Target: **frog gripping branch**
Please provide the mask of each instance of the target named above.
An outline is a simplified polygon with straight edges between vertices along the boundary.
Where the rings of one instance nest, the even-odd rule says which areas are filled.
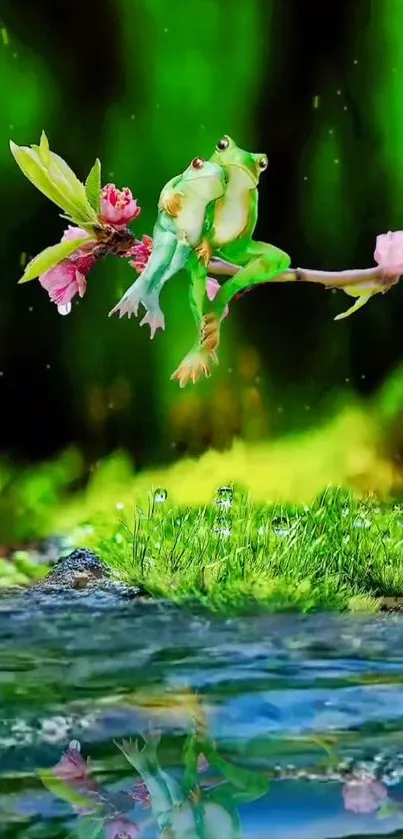
[[[128,227],[142,211],[129,188],[117,189],[114,184],[101,185],[101,164],[97,159],[85,182],[81,182],[63,159],[51,150],[46,135],[43,131],[38,145],[23,148],[10,141],[10,149],[23,174],[50,200],[63,211],[62,217],[69,222],[60,242],[45,249],[27,264],[20,284],[37,278],[61,314],[66,316],[71,311],[73,297],[85,295],[89,272],[103,256],[111,254],[127,259],[129,265],[139,276],[109,314],[137,315],[140,303],[146,310],[140,325],[149,324],[151,339],[157,330],[165,328],[165,319],[158,299],[166,281],[185,268],[190,276],[190,307],[195,321],[196,337],[194,346],[172,376],[182,387],[210,373],[211,365],[218,362],[217,354],[222,320],[228,315],[230,302],[258,284],[269,282],[315,282],[330,288],[338,288],[357,299],[352,307],[335,318],[339,320],[355,312],[377,293],[384,293],[398,282],[403,271],[403,230],[377,236],[374,257],[378,267],[350,271],[326,272],[290,267],[290,256],[274,246],[252,239],[258,216],[258,181],[268,164],[265,154],[253,154],[241,149],[226,134],[218,143],[210,159],[195,158],[183,173],[171,179],[162,189],[152,238],[144,234],[140,241]],[[221,285],[207,273],[227,278]]]

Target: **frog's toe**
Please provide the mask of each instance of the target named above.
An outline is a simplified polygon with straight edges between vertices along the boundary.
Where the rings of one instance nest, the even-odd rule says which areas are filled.
[[[203,376],[208,377],[211,375],[209,363],[209,355],[200,351],[188,354],[171,377],[172,380],[177,380],[181,388],[185,387],[191,380],[194,384]]]
[[[132,298],[129,296],[124,296],[119,302],[109,313],[109,317],[116,313],[119,313],[119,319],[126,315],[130,318],[133,314],[137,317],[139,304],[140,300],[136,298]]]
[[[147,324],[150,326],[150,335],[151,339],[153,339],[157,330],[160,329],[165,330],[165,320],[163,312],[160,310],[155,311],[147,311],[140,323],[140,327]]]

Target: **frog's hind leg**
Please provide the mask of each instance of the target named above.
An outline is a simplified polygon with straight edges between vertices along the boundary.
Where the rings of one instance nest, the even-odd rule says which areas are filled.
[[[344,312],[337,315],[334,319],[336,321],[347,318],[348,317],[355,312],[365,305],[373,295],[369,293],[360,296],[356,301],[354,305]]]
[[[217,318],[221,321],[226,307],[235,296],[240,294],[254,286],[275,280],[287,271],[291,262],[290,257],[282,250],[267,243],[255,241],[251,239],[241,242],[230,245],[220,251],[219,256],[230,263],[239,265],[240,269],[236,274],[225,282],[214,300],[211,304],[208,311],[215,314]]]
[[[201,356],[216,360],[220,339],[221,324],[227,306],[234,297],[248,290],[255,285],[268,282],[283,274],[290,265],[290,258],[286,253],[275,247],[266,243],[249,240],[242,242],[242,251],[237,243],[220,251],[219,256],[233,265],[240,265],[239,271],[230,279],[224,282],[214,300],[206,305],[204,314],[200,325],[198,351]]]
[[[202,376],[209,377],[211,363],[217,363],[217,357],[214,351],[214,347],[210,349],[207,341],[204,347],[200,345],[199,338],[200,333],[204,328],[204,321],[205,317],[203,314],[206,298],[207,269],[203,260],[190,259],[189,268],[191,280],[190,285],[190,306],[195,320],[197,332],[197,340],[191,351],[187,354],[170,378],[178,381],[181,388],[190,382],[196,383]]]

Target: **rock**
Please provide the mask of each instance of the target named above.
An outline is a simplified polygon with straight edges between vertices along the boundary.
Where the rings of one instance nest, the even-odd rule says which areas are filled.
[[[76,549],[67,556],[60,558],[55,564],[50,572],[38,583],[32,587],[36,589],[42,589],[55,588],[59,590],[62,588],[77,589],[81,589],[93,586],[110,579],[110,572],[107,566],[102,562],[98,556],[88,549]]]
[[[138,586],[131,586],[113,579],[109,569],[96,554],[87,549],[82,548],[75,550],[67,556],[61,557],[45,577],[26,590],[26,594],[60,594],[74,591],[80,596],[101,593],[119,599],[131,599],[139,597],[148,597],[147,593]]]

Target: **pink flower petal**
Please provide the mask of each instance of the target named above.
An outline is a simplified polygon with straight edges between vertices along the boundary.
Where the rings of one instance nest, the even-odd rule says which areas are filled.
[[[82,297],[86,293],[87,283],[84,273],[79,269],[79,265],[85,262],[85,268],[89,271],[89,265],[93,265],[94,257],[86,256],[81,259],[76,260],[70,259],[66,259],[42,275],[39,279],[40,284],[48,293],[51,301],[58,306],[65,307],[70,304],[75,295]]]
[[[210,301],[214,300],[221,287],[219,283],[213,278],[207,276],[206,287],[207,295]],[[229,313],[229,308],[230,307],[226,306],[223,315],[224,319]]]
[[[345,809],[357,813],[373,813],[378,809],[388,796],[387,788],[380,782],[370,779],[353,779],[344,784],[342,791]]]
[[[122,226],[127,224],[137,218],[141,211],[136,199],[133,198],[131,191],[127,188],[123,188],[122,190],[118,190],[114,184],[108,184],[102,189],[101,196],[101,220],[113,226]]]
[[[376,246],[374,254],[374,258],[384,274],[386,278],[391,278],[392,281],[397,281],[399,277],[403,274],[403,231],[387,232],[389,233],[377,235]]]

